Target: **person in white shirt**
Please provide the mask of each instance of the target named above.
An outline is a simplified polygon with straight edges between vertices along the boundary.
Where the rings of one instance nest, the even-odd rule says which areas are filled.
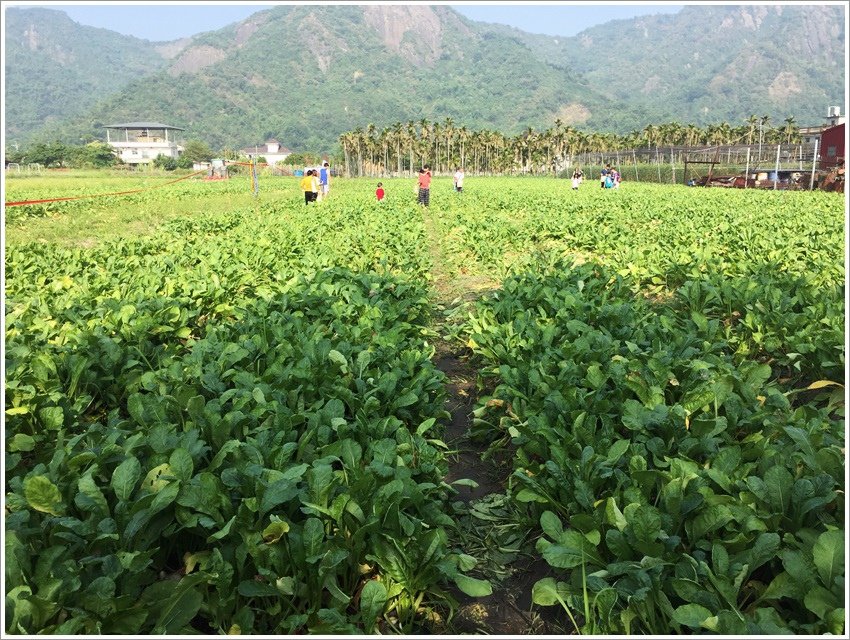
[[[581,171],[580,167],[576,167],[572,176],[572,189],[577,191],[582,181],[583,176],[583,172]]]
[[[459,167],[458,167],[454,176],[454,186],[456,192],[462,192],[463,188],[463,184],[464,174],[463,170]]]

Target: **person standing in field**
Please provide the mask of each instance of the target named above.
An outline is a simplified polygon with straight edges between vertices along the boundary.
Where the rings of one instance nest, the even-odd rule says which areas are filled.
[[[329,163],[325,161],[319,172],[319,180],[321,192],[320,198],[323,199],[327,198],[329,191],[329,182],[330,176]]]
[[[611,170],[612,188],[618,189],[620,184],[621,176],[618,170],[615,168]]]
[[[311,202],[315,202],[317,198],[318,186],[318,180],[314,174],[314,170],[309,169],[301,180],[300,185],[305,197],[305,205],[307,205]]]
[[[418,203],[429,207],[430,193],[431,173],[429,165],[425,165],[421,170],[420,168],[418,184],[419,188],[418,197]]]
[[[312,172],[312,181],[311,185],[313,194],[312,199],[315,203],[318,201],[321,188],[318,175],[318,170],[314,169]]]
[[[605,189],[606,185],[606,180],[608,179],[610,171],[610,164],[606,164],[604,168],[601,170],[600,177],[600,187]]]
[[[381,181],[377,184],[377,188],[375,194],[378,202],[382,202],[385,196],[385,192],[382,186],[382,185]]]
[[[572,189],[577,191],[582,180],[583,174],[580,167],[576,167],[572,175]]]
[[[456,173],[454,175],[454,181],[455,191],[459,193],[463,191],[464,172],[461,167],[457,167]]]

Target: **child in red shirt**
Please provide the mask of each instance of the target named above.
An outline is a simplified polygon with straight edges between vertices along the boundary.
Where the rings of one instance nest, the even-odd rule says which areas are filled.
[[[381,181],[377,184],[377,188],[375,193],[378,201],[382,201],[385,195],[385,192],[382,186],[382,185]]]

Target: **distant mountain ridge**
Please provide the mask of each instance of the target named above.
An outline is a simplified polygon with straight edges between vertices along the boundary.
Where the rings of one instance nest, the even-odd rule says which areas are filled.
[[[821,122],[829,105],[843,105],[845,74],[845,6],[805,4],[801,5],[687,6],[677,13],[614,21],[593,27],[572,38],[558,39],[517,33],[538,57],[580,72],[582,77],[612,99],[627,101],[653,115],[655,123],[671,119],[705,124],[724,120],[741,121],[750,114],[766,114],[776,117],[791,115],[814,124]]]
[[[776,120],[792,114],[800,124],[821,122],[828,105],[844,105],[844,10],[842,6],[688,6],[678,13],[612,21],[570,38],[554,38],[469,20],[446,6],[410,5],[288,5],[270,7],[228,27],[170,43],[154,43],[74,23],[61,10],[12,8],[6,9],[6,139],[21,142],[58,139],[70,142],[103,135],[103,123],[153,119],[184,127],[186,137],[235,148],[274,137],[295,150],[331,150],[341,133],[372,124],[379,129],[410,121],[452,119],[457,126],[516,133],[528,127],[545,128],[557,120],[581,129],[622,132],[671,119],[701,125],[722,120],[741,122],[751,114],[770,115]]]

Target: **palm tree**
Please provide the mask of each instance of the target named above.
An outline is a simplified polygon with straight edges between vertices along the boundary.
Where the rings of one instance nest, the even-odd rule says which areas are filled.
[[[784,122],[785,126],[783,127],[782,131],[785,136],[785,141],[789,144],[794,141],[799,137],[799,129],[796,125],[795,119],[792,115],[785,118]]]
[[[389,151],[391,140],[392,130],[386,127],[382,129],[377,141],[380,145],[382,152],[381,161],[382,165],[380,174],[383,175],[387,173],[389,168]]]
[[[765,140],[764,131],[768,126],[770,121],[770,115],[763,115],[760,120],[759,129],[759,161],[761,160],[762,152],[762,145]]]
[[[482,172],[481,154],[484,143],[484,136],[482,132],[478,131],[473,131],[470,137],[470,141],[473,157],[473,167],[475,172],[478,173]]]
[[[435,158],[433,170],[435,174],[439,172],[440,161],[439,146],[442,134],[442,127],[438,122],[433,122],[431,129],[431,137],[433,141],[434,151],[434,158]]]
[[[648,147],[654,146],[658,143],[659,135],[658,127],[651,124],[646,126],[643,130],[643,137]]]
[[[747,142],[748,145],[752,145],[756,126],[760,121],[759,117],[753,114],[751,114],[746,121],[746,126],[748,127]]]
[[[725,121],[720,123],[719,128],[722,134],[722,144],[728,145],[732,143],[733,137],[733,130],[731,126],[728,122]]]
[[[465,169],[466,156],[465,155],[465,148],[466,142],[468,142],[470,138],[469,132],[465,126],[461,126],[458,132],[458,138],[460,146],[460,166]]]
[[[402,164],[401,145],[403,134],[403,126],[401,122],[397,120],[392,127],[392,138],[395,143],[396,167],[396,172],[400,175],[402,171]]]
[[[725,139],[725,133],[721,125],[708,125],[708,144],[719,145],[723,143]],[[728,127],[728,123],[726,126]]]
[[[410,165],[409,167],[410,175],[412,175],[414,170],[414,150],[416,139],[416,126],[414,122],[408,120],[406,131],[406,140],[408,144],[409,159]]]
[[[685,128],[684,133],[685,146],[694,146],[699,144],[702,134],[701,130],[693,124],[689,123]]]
[[[672,144],[672,131],[669,123],[663,123],[657,126],[658,131],[658,135],[657,144],[662,145],[667,145]]]
[[[350,153],[352,146],[352,135],[349,131],[340,135],[339,140],[343,150],[346,176],[351,177],[350,160]]]
[[[451,172],[452,156],[452,143],[454,135],[454,120],[450,117],[445,117],[443,124],[443,133],[445,137],[446,145],[446,167],[450,173]]]
[[[375,142],[376,126],[372,123],[368,123],[366,129],[366,140],[365,138],[366,148],[369,153],[370,171],[370,175],[374,173],[375,159],[374,161]]]
[[[429,143],[431,135],[432,125],[426,118],[422,118],[419,122],[420,126],[420,144],[420,153],[423,163],[425,156],[421,153],[421,149],[425,146],[430,146],[423,143]]]
[[[358,127],[350,134],[352,141],[353,147],[356,151],[358,160],[358,177],[363,177],[363,159],[364,133],[362,128]]]

